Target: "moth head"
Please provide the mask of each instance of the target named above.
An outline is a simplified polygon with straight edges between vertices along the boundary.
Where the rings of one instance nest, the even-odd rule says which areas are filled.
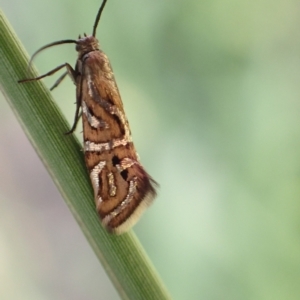
[[[93,28],[93,33],[91,36],[87,36],[84,32],[84,37],[79,36],[78,40],[76,42],[76,50],[78,53],[79,57],[81,57],[86,53],[97,50],[99,50],[99,43],[95,36],[96,36],[96,31],[101,15],[107,1],[108,0],[103,0],[96,17]]]
[[[100,49],[99,48],[99,43],[97,39],[93,36],[85,36],[77,40],[76,45],[76,50],[78,53],[80,58],[85,53]]]
[[[72,40],[70,39],[57,41],[46,45],[38,49],[32,56],[30,60],[28,66],[28,70],[30,67],[32,62],[36,55],[40,53],[42,51],[53,46],[64,44],[68,44],[71,43],[76,44],[76,49],[79,53],[79,58],[87,52],[97,50],[99,49],[99,45],[98,41],[95,36],[96,36],[96,31],[102,12],[107,1],[108,0],[103,0],[103,1],[99,10],[96,17],[93,28],[93,33],[91,36],[87,36],[85,33],[83,39],[79,34],[78,40]]]

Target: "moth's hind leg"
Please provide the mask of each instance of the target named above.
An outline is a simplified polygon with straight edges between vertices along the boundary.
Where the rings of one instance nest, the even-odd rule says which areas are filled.
[[[82,74],[80,77],[80,72],[77,71],[78,69],[77,65],[75,70],[74,70],[69,66],[70,67],[65,66],[67,67],[67,71],[77,88],[76,91],[76,109],[75,113],[74,122],[71,128],[68,132],[64,133],[67,135],[70,134],[74,132],[78,123],[78,122],[82,115],[81,105],[82,91],[82,82],[83,78]]]
[[[82,115],[82,111],[78,111],[80,110],[80,106],[77,105],[75,115],[74,122],[71,129],[67,132],[66,131],[65,135],[68,135],[74,132],[77,126],[77,124]]]

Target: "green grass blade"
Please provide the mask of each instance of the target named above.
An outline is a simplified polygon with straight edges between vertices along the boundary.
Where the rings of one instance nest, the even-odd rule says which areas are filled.
[[[122,299],[153,299],[158,300],[171,299],[139,243],[134,234],[130,233],[119,236],[110,235],[102,228],[95,210],[93,199],[93,194],[84,162],[80,144],[73,135],[66,137],[63,133],[68,131],[68,124],[53,101],[49,92],[41,82],[36,82],[18,85],[17,80],[29,77],[26,73],[28,58],[23,48],[0,10],[0,88],[26,133],[28,138],[46,167],[88,240],[119,293]]]

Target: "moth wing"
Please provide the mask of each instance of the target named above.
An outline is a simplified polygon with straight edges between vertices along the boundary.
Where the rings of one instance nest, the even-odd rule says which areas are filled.
[[[114,79],[113,73],[106,55],[102,52],[95,51],[88,54],[83,64],[83,73],[81,89],[82,97],[83,123],[83,128],[85,148],[85,158],[94,190],[97,210],[102,220],[102,224],[111,232],[119,234],[125,232],[136,223],[142,213],[152,202],[156,194],[154,186],[156,184],[143,168],[138,159],[131,137],[129,126],[124,110],[120,95]]]

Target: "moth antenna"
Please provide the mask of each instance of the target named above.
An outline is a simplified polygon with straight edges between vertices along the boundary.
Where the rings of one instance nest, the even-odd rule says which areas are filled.
[[[96,18],[93,28],[93,34],[92,34],[94,38],[96,35],[96,31],[101,15],[105,5],[107,1],[108,0],[103,0],[102,4],[100,8],[96,17]]]
[[[81,39],[81,35],[79,33],[78,39]]]
[[[42,47],[35,52],[34,53],[31,57],[31,58],[28,65],[28,69],[29,69],[31,65],[33,60],[36,56],[38,54],[42,51],[50,47],[62,44],[73,43],[77,44],[79,43],[75,40],[59,40],[61,41],[57,41],[46,45]]]
[[[84,37],[87,37],[86,33],[84,33]]]

